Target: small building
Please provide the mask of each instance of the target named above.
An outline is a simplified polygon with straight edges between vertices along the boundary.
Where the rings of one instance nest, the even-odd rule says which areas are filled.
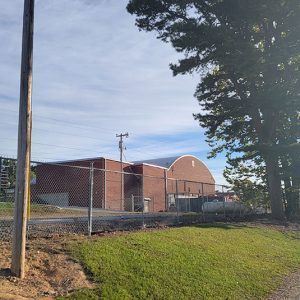
[[[36,173],[35,201],[58,206],[72,206],[87,207],[89,204],[91,181],[93,181],[93,206],[97,208],[130,211],[139,210],[139,203],[144,199],[143,209],[147,211],[168,211],[175,205],[175,199],[199,199],[199,197],[214,197],[215,191],[215,180],[206,165],[196,157],[191,155],[184,155],[175,157],[132,162],[122,162],[102,157],[42,164],[37,166]],[[121,187],[121,180],[123,184],[123,193]],[[121,169],[123,174],[121,179]]]

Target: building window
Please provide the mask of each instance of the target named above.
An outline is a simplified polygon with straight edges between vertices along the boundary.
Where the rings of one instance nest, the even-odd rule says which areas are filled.
[[[192,167],[195,167],[195,163],[193,159],[192,162]]]

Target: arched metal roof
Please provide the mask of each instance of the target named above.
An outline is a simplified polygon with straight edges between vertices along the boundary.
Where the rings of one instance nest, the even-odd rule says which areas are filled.
[[[148,164],[162,167],[168,169],[172,166],[174,162],[182,156],[177,156],[173,157],[161,158],[147,160],[139,161],[134,161],[133,163],[137,165],[142,164]]]
[[[195,156],[193,155],[183,155],[179,156],[163,158],[160,158],[148,160],[138,161],[131,162],[136,165],[146,164],[148,165],[160,167],[168,170],[179,160],[182,158],[187,157],[191,157],[200,162],[206,168],[210,175],[213,181],[215,181],[213,176],[212,174],[204,162]]]
[[[177,156],[164,158],[160,158],[148,160],[139,161],[135,161],[132,163],[136,165],[143,164],[148,164],[150,165],[162,167],[168,169],[178,160],[184,157],[192,157],[197,160],[199,161],[209,170],[208,168],[203,161],[193,155],[180,155],[182,156]]]

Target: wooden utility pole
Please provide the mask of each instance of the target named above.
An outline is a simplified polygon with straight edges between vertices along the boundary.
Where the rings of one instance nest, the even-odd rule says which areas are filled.
[[[34,4],[35,0],[24,0],[23,28],[21,69],[20,90],[19,119],[18,138],[18,150],[17,173],[15,193],[14,225],[13,238],[12,259],[11,270],[13,274],[20,278],[24,278],[25,274],[25,256],[26,236],[27,214],[27,209],[29,193],[30,175],[30,159],[31,137],[32,111],[31,99],[32,97],[32,74],[33,52],[33,40],[34,18]]]
[[[124,197],[124,183],[123,164],[123,152],[124,148],[123,143],[123,137],[124,137],[128,138],[129,134],[128,133],[122,134],[122,133],[120,134],[115,136],[120,138],[119,144],[120,156],[120,160],[121,164],[120,169],[121,173],[120,174],[120,210],[122,210],[124,209],[123,205]]]

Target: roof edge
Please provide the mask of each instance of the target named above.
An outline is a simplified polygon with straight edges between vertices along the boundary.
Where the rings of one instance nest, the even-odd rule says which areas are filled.
[[[168,168],[157,165],[146,163],[141,163],[137,164],[132,164],[135,166],[144,166],[142,165],[154,167],[166,170],[168,170]]]

